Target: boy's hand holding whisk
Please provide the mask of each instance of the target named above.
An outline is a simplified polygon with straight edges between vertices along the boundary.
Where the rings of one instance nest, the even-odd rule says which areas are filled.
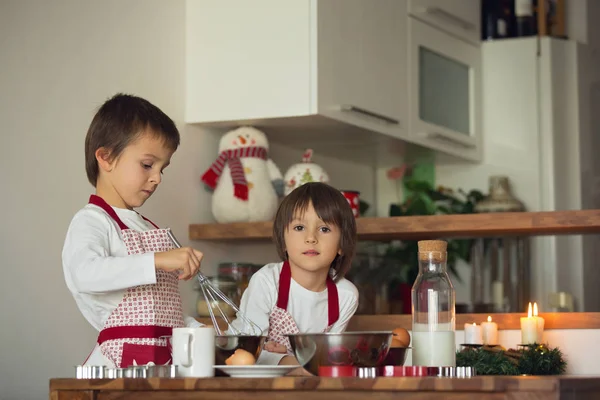
[[[154,255],[155,265],[156,269],[160,269],[169,272],[180,270],[181,272],[179,276],[179,280],[189,280],[196,276],[200,268],[201,261],[203,257],[203,253],[190,247],[183,247],[163,252],[156,252]]]

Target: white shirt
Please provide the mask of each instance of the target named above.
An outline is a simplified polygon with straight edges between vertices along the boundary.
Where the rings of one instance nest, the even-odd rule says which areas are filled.
[[[156,273],[153,252],[134,255],[129,255],[121,234],[121,230],[116,222],[106,212],[96,205],[88,204],[75,214],[68,229],[62,253],[63,269],[66,283],[74,298],[79,309],[88,322],[98,331],[102,330],[105,322],[121,301],[127,289],[136,286],[156,283]],[[140,231],[155,229],[153,225],[146,221],[136,211],[112,207],[118,216],[128,228]],[[193,317],[183,317],[187,326],[202,326]],[[96,365],[108,365],[97,363],[101,361],[95,359]]]
[[[269,327],[269,315],[277,302],[280,273],[284,262],[267,264],[252,276],[248,287],[244,292],[241,301],[240,311],[253,322],[257,324],[266,334]],[[303,287],[292,278],[291,283],[287,311],[293,318],[300,332],[307,333],[317,333],[322,332],[328,327],[328,293],[327,289],[321,292],[313,292]],[[334,333],[339,333],[344,331],[350,319],[354,314],[358,306],[358,292],[355,286],[349,281],[342,278],[335,284],[338,290],[339,306],[339,318],[333,325],[329,332]],[[263,350],[256,364],[278,364],[285,354],[271,353]]]

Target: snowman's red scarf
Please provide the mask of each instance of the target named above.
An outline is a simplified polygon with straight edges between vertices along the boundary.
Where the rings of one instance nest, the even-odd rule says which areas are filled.
[[[220,153],[218,157],[207,170],[203,175],[201,179],[204,183],[212,189],[215,189],[219,178],[227,162],[229,166],[234,188],[234,196],[242,200],[247,200],[249,190],[243,167],[240,159],[247,157],[260,158],[267,161],[267,149],[263,147],[246,147],[229,150],[226,150]]]

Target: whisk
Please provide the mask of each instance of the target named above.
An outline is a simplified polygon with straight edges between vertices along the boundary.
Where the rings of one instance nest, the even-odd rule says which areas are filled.
[[[235,335],[262,336],[262,331],[258,326],[242,313],[237,305],[217,288],[212,285],[206,276],[198,271],[197,276],[200,288],[207,303],[211,320],[216,331],[219,336],[234,334]],[[224,311],[219,304],[219,299],[234,310],[237,317],[233,325]],[[178,248],[182,247],[170,229],[166,229],[168,234],[173,243]],[[217,320],[219,313],[228,327],[226,331],[222,331],[218,324]]]

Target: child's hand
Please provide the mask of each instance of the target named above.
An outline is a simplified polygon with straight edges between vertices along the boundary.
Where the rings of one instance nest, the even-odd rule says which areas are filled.
[[[284,345],[280,344],[276,342],[271,341],[265,343],[264,348],[267,351],[276,353],[285,354],[287,353],[287,347]]]
[[[180,270],[179,280],[188,280],[194,277],[200,269],[200,264],[203,257],[203,253],[190,247],[183,247],[163,252],[157,252],[154,254],[155,268],[170,272]]]

